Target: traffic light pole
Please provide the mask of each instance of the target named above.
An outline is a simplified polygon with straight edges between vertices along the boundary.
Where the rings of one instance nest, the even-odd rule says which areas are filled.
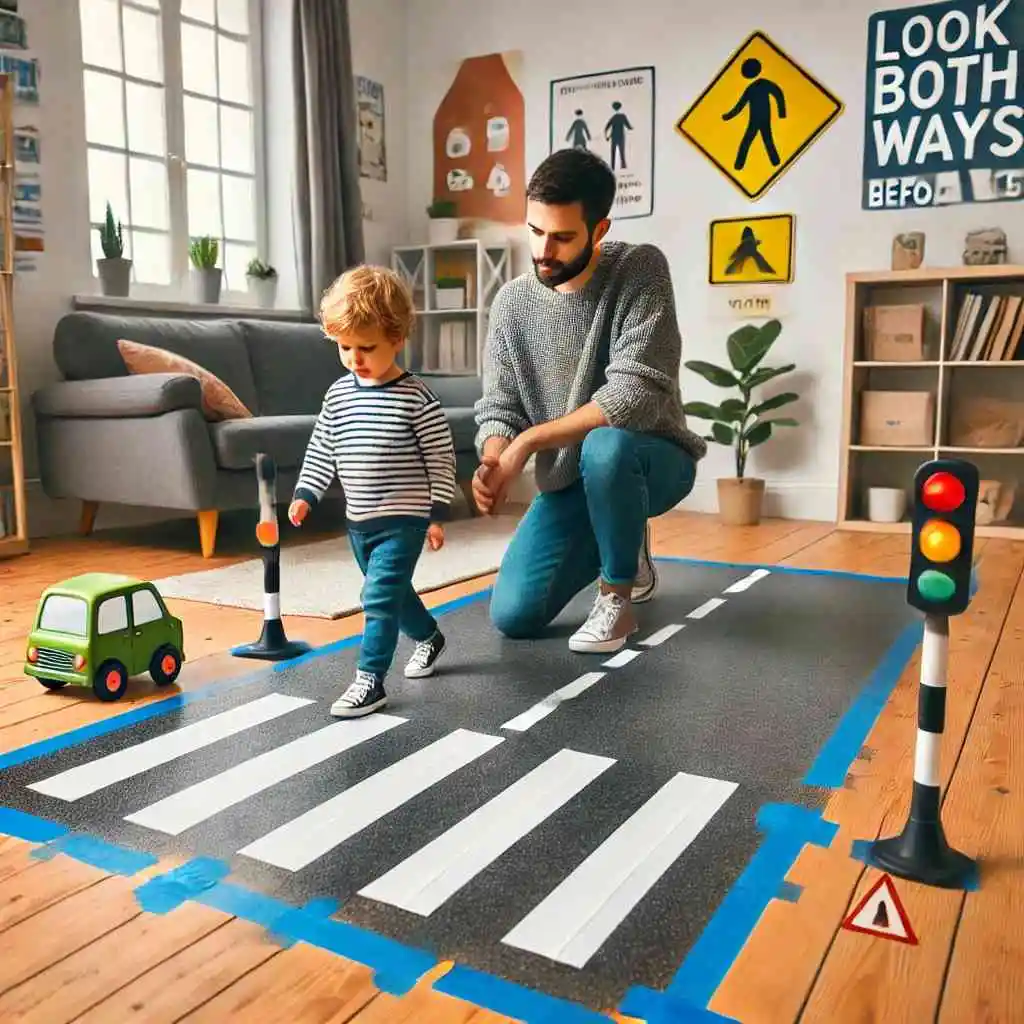
[[[925,617],[922,648],[916,745],[910,814],[902,833],[897,836],[876,841],[869,847],[868,862],[895,875],[937,887],[963,889],[972,881],[977,868],[976,862],[948,845],[941,821],[941,745],[945,722],[946,692],[949,640],[949,616],[928,613]]]
[[[238,657],[277,661],[293,658],[310,651],[310,645],[302,641],[291,641],[286,635],[280,612],[280,546],[276,507],[276,465],[271,457],[262,453],[256,456],[256,466],[260,512],[256,532],[257,539],[263,549],[264,609],[264,621],[259,639],[252,643],[233,648],[231,653]]]

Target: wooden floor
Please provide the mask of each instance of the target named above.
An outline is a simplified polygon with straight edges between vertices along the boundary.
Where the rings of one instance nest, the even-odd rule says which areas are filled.
[[[834,793],[824,814],[840,828],[829,850],[808,845],[787,877],[803,890],[797,902],[773,900],[709,1008],[740,1022],[1010,1024],[1024,1020],[1024,790],[1021,767],[1024,747],[1024,543],[979,540],[982,585],[969,613],[953,623],[947,718],[943,749],[944,821],[951,842],[983,861],[982,886],[968,895],[897,882],[920,945],[910,946],[839,929],[840,922],[878,875],[849,856],[851,840],[898,831],[908,811],[916,721],[918,659],[911,662],[852,767],[847,787]],[[31,859],[29,844],[0,837],[0,1022],[69,1023],[282,1021],[291,1024],[485,1024],[506,1019],[432,990],[432,976],[401,1000],[375,990],[369,970],[302,943],[282,950],[257,926],[192,903],[157,917],[141,911],[132,894],[141,877],[116,878],[70,858]],[[46,584],[85,570],[108,569],[154,578],[252,557],[250,533],[224,524],[213,563],[199,559],[194,524],[185,522],[126,533],[36,542],[30,555],[0,564],[0,753],[167,696],[140,682],[119,705],[102,705],[83,695],[45,692],[21,674],[24,641],[40,590]],[[655,522],[655,553],[893,575],[907,572],[908,538],[836,532],[827,524],[772,521],[750,528],[724,528],[711,516],[672,513]],[[189,659],[179,684],[185,690],[253,667],[223,653],[259,632],[251,612],[172,601],[173,611],[184,619]],[[361,630],[361,615],[337,622],[286,619],[288,634],[318,644]],[[486,578],[429,595],[431,606],[491,582]]]

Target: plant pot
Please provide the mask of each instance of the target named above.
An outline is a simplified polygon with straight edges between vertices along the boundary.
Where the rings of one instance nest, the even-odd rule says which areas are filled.
[[[717,482],[719,513],[722,522],[728,525],[757,525],[761,517],[765,485],[764,479],[746,477],[742,478],[719,478]]]
[[[101,293],[106,296],[119,297],[128,297],[130,289],[130,276],[132,261],[121,257],[103,258],[97,260],[97,269],[101,287]]]
[[[429,223],[429,242],[433,245],[449,244],[458,240],[460,222],[458,218],[430,218]]]
[[[277,286],[277,277],[262,278],[247,276],[248,290],[253,297],[258,307],[271,309],[275,306]]]
[[[222,279],[222,268],[213,268],[192,269],[192,274],[194,297],[197,303],[206,304],[215,304],[219,303]]]

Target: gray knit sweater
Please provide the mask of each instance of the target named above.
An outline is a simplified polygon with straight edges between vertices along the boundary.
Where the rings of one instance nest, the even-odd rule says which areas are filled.
[[[561,418],[594,399],[611,425],[668,438],[700,460],[708,449],[703,437],[688,429],[680,391],[681,337],[676,318],[672,281],[666,259],[656,245],[603,242],[596,271],[581,290],[571,293],[554,292],[539,281],[532,269],[502,286],[491,307],[483,380],[483,395],[475,405],[478,454],[489,436],[513,438],[533,425]],[[554,492],[578,480],[581,444],[536,453],[535,474],[538,490]],[[603,344],[609,363],[604,375],[599,364]]]

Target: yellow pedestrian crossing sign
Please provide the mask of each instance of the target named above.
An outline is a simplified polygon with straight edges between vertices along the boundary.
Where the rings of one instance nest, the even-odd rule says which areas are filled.
[[[724,65],[715,78],[676,124],[676,130],[694,145],[750,199],[759,199],[843,111],[843,103],[762,33],[754,32]]]
[[[793,279],[793,252],[794,218],[789,213],[745,218],[733,218],[713,221],[710,228],[709,261],[709,284],[722,284],[788,283]]]

